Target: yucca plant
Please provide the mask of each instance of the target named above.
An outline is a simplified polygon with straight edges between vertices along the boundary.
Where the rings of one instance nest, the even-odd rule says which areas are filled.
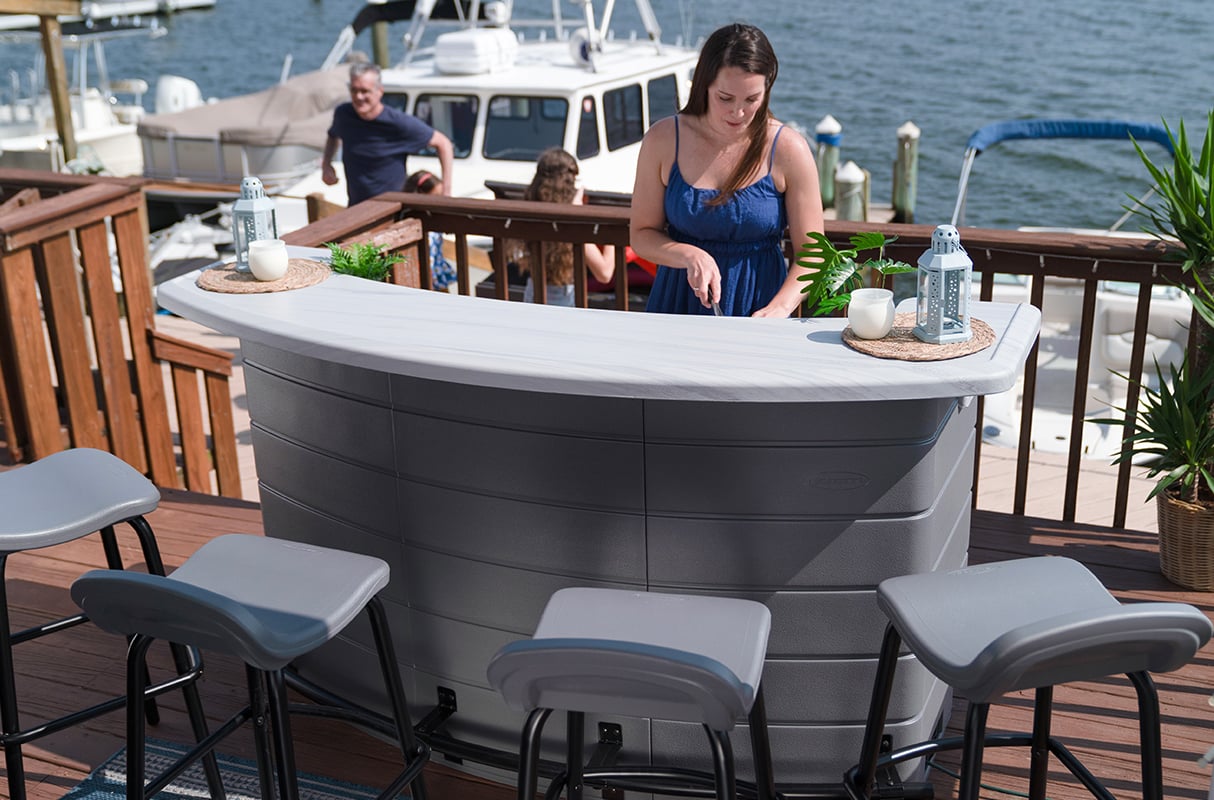
[[[331,254],[330,265],[334,272],[350,275],[376,281],[384,281],[391,266],[404,260],[400,255],[384,252],[382,246],[371,244],[353,244],[345,246],[334,243],[325,243]]]
[[[1134,146],[1156,185],[1157,197],[1154,201],[1135,200],[1134,212],[1150,222],[1144,231],[1166,241],[1175,240],[1183,246],[1183,251],[1176,254],[1183,270],[1194,278],[1194,287],[1184,287],[1203,323],[1196,331],[1196,348],[1188,354],[1195,361],[1194,374],[1204,374],[1214,361],[1214,110],[1210,110],[1199,156],[1195,158],[1183,120],[1179,122],[1176,134],[1164,123],[1173,147],[1173,162],[1170,168],[1157,166],[1136,141]]]
[[[1214,403],[1214,369],[1208,368],[1203,372],[1195,372],[1194,364],[1187,358],[1178,366],[1169,363],[1167,379],[1156,360],[1155,367],[1160,380],[1158,390],[1140,382],[1144,397],[1132,425],[1125,418],[1094,420],[1098,423],[1120,425],[1127,428],[1123,450],[1113,463],[1120,463],[1143,457],[1148,477],[1158,479],[1148,499],[1167,491],[1179,499],[1197,505],[1214,503],[1214,427],[1209,412]]]
[[[823,316],[843,309],[850,301],[851,291],[863,287],[866,269],[885,276],[915,271],[915,267],[900,261],[885,257],[885,247],[897,240],[896,236],[887,237],[876,230],[856,234],[850,237],[851,247],[840,250],[821,232],[810,232],[806,234],[809,240],[802,245],[796,255],[796,264],[811,270],[797,278],[806,284],[802,288],[809,312],[814,316]],[[859,253],[876,249],[877,257],[861,262],[857,261]]]

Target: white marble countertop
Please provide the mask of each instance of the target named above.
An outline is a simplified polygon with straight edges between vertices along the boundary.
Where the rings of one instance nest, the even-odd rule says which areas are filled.
[[[219,331],[298,354],[396,374],[481,386],[571,394],[651,399],[774,402],[828,402],[844,400],[891,400],[984,395],[1012,388],[1039,330],[1040,313],[1030,305],[975,303],[974,316],[990,324],[998,337],[994,345],[977,353],[946,361],[912,362],[878,359],[853,350],[840,339],[847,320],[834,318],[784,320],[682,316],[540,306],[405,288],[336,274],[315,286],[284,292],[239,295],[216,293],[196,287],[197,271],[159,285],[157,299],[166,309]]]

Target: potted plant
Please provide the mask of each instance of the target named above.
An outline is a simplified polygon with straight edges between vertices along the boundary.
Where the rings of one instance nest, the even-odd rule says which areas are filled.
[[[808,232],[809,241],[803,244],[796,254],[796,264],[811,270],[797,279],[805,283],[802,289],[809,314],[815,316],[823,316],[844,309],[850,301],[851,292],[864,286],[866,274],[874,272],[884,276],[916,271],[912,265],[885,257],[885,247],[897,240],[896,236],[888,237],[877,231],[860,232],[850,237],[851,247],[840,250],[821,232]],[[877,256],[861,262],[857,260],[859,252],[877,250]]]
[[[341,245],[334,243],[325,243],[331,254],[330,265],[334,272],[360,277],[376,281],[382,281],[386,279],[392,266],[404,260],[402,256],[392,253],[384,252],[382,246],[368,243],[360,244]]]
[[[1155,182],[1158,197],[1150,202],[1136,201],[1135,212],[1149,222],[1143,229],[1168,244],[1191,283],[1182,287],[1193,302],[1196,315],[1188,350],[1180,367],[1171,366],[1166,377],[1161,372],[1159,389],[1146,388],[1142,406],[1136,415],[1113,421],[1126,427],[1125,446],[1115,464],[1140,456],[1148,457],[1148,475],[1159,479],[1149,497],[1155,497],[1159,523],[1161,571],[1172,581],[1193,589],[1214,590],[1214,451],[1214,306],[1214,150],[1214,110],[1210,112],[1199,156],[1195,158],[1182,120],[1174,137],[1168,128],[1174,151],[1171,167],[1155,165],[1136,141],[1135,147]]]

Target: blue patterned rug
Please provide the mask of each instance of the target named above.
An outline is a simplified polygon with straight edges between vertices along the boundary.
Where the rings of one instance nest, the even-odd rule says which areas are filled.
[[[84,781],[64,796],[64,800],[125,800],[126,753],[124,748],[91,773]],[[261,800],[256,763],[249,760],[219,753],[217,756],[229,800]],[[301,773],[299,777],[301,800],[373,800],[378,794],[377,790],[332,779]],[[159,800],[194,800],[210,797],[201,765],[196,764],[155,797]],[[179,745],[149,738],[147,742],[147,770],[149,775],[159,774],[186,751]]]

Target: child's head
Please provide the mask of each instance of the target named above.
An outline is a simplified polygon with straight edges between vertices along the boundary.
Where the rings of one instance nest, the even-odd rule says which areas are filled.
[[[543,151],[538,158],[536,170],[533,180],[524,194],[524,199],[552,202],[571,203],[576,193],[576,181],[579,170],[577,161],[570,153],[558,147],[552,147]]]
[[[442,181],[431,172],[424,170],[420,170],[409,175],[406,180],[404,188],[404,192],[432,194],[440,192],[442,188]]]

